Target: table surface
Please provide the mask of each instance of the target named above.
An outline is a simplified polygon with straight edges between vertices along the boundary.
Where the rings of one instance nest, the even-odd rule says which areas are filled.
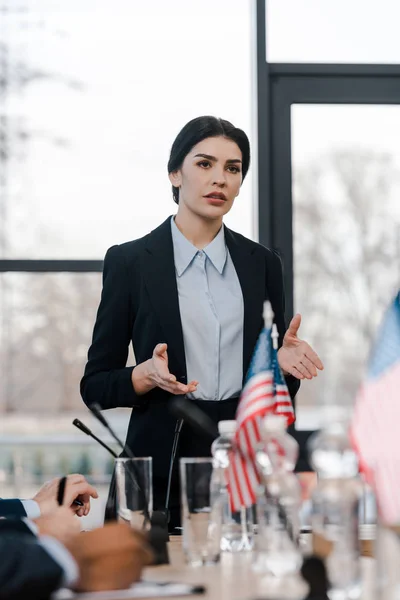
[[[223,553],[220,564],[210,566],[193,568],[185,564],[180,537],[172,537],[169,545],[170,565],[147,568],[144,573],[143,579],[153,581],[168,581],[181,582],[205,586],[206,592],[200,596],[191,596],[209,600],[253,600],[263,598],[273,600],[282,600],[294,597],[286,581],[284,588],[276,586],[271,578],[254,573],[251,568],[251,564],[253,557],[251,553],[233,554]],[[364,589],[362,600],[374,600],[373,588],[374,572],[374,560],[370,558],[362,558],[362,564],[364,584]]]

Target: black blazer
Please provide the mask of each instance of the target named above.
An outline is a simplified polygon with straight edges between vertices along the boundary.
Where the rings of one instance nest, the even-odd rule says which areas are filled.
[[[81,385],[82,398],[87,405],[96,402],[104,409],[119,407],[133,407],[127,437],[127,444],[137,456],[153,456],[153,476],[166,475],[176,419],[170,415],[167,406],[168,394],[158,387],[144,395],[136,395],[131,382],[132,367],[126,367],[129,344],[132,340],[137,364],[151,358],[155,345],[161,342],[168,343],[169,370],[182,382],[187,383],[183,336],[179,307],[170,218],[143,238],[110,248],[104,260],[103,289],[87,363]],[[254,347],[263,324],[262,318],[263,304],[266,299],[270,300],[279,332],[280,346],[286,329],[284,318],[284,295],[282,266],[278,254],[225,227],[225,239],[241,285],[244,302],[243,373],[247,372]],[[293,399],[300,382],[289,375],[286,380]]]
[[[19,518],[28,516],[27,515],[22,503],[19,499],[0,499],[0,517],[17,517]]]

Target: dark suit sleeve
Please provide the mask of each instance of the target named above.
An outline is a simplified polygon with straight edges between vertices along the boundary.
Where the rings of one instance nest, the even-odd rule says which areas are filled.
[[[283,338],[286,332],[285,313],[285,299],[283,279],[283,272],[282,263],[279,254],[275,251],[271,250],[267,250],[267,296],[269,297],[275,317],[275,321],[278,329],[279,337],[279,347],[282,347]],[[293,401],[300,386],[300,381],[291,375],[287,375],[285,379],[291,397]]]
[[[22,535],[11,536],[8,534],[0,537],[0,600],[20,600],[30,598],[37,600],[42,600],[49,598],[50,594],[60,587],[63,575],[62,569],[47,553],[38,543],[35,538]]]
[[[33,531],[27,524],[23,519],[13,517],[0,518],[0,536],[7,534],[22,534],[27,536],[36,537],[35,533]]]
[[[0,499],[0,517],[27,517],[26,512],[23,505],[19,499]]]
[[[105,255],[103,271],[103,286],[101,299],[94,328],[92,343],[88,353],[88,361],[86,365],[84,376],[81,381],[81,395],[87,406],[96,402],[104,409],[139,406],[146,402],[145,396],[137,396],[132,385],[131,376],[133,367],[126,367],[129,346],[134,321],[133,306],[130,291],[129,275],[125,259],[119,246],[112,246]]]

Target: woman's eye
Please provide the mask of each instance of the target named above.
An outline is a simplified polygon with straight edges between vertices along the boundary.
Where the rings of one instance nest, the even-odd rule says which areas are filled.
[[[210,166],[210,162],[206,160],[202,161],[201,160],[198,164],[199,166],[204,167],[206,168]]]
[[[231,173],[239,173],[240,171],[239,167],[232,165],[233,166],[229,166],[228,169]]]

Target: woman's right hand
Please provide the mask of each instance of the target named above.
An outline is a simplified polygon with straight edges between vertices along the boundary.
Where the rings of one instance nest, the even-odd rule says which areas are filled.
[[[177,381],[176,377],[168,370],[168,363],[167,344],[161,343],[154,348],[152,358],[136,366],[132,372],[132,383],[136,393],[140,395],[146,393],[152,389],[158,387],[166,391],[172,395],[182,395],[196,391],[198,383],[197,381],[192,381],[186,385]]]

